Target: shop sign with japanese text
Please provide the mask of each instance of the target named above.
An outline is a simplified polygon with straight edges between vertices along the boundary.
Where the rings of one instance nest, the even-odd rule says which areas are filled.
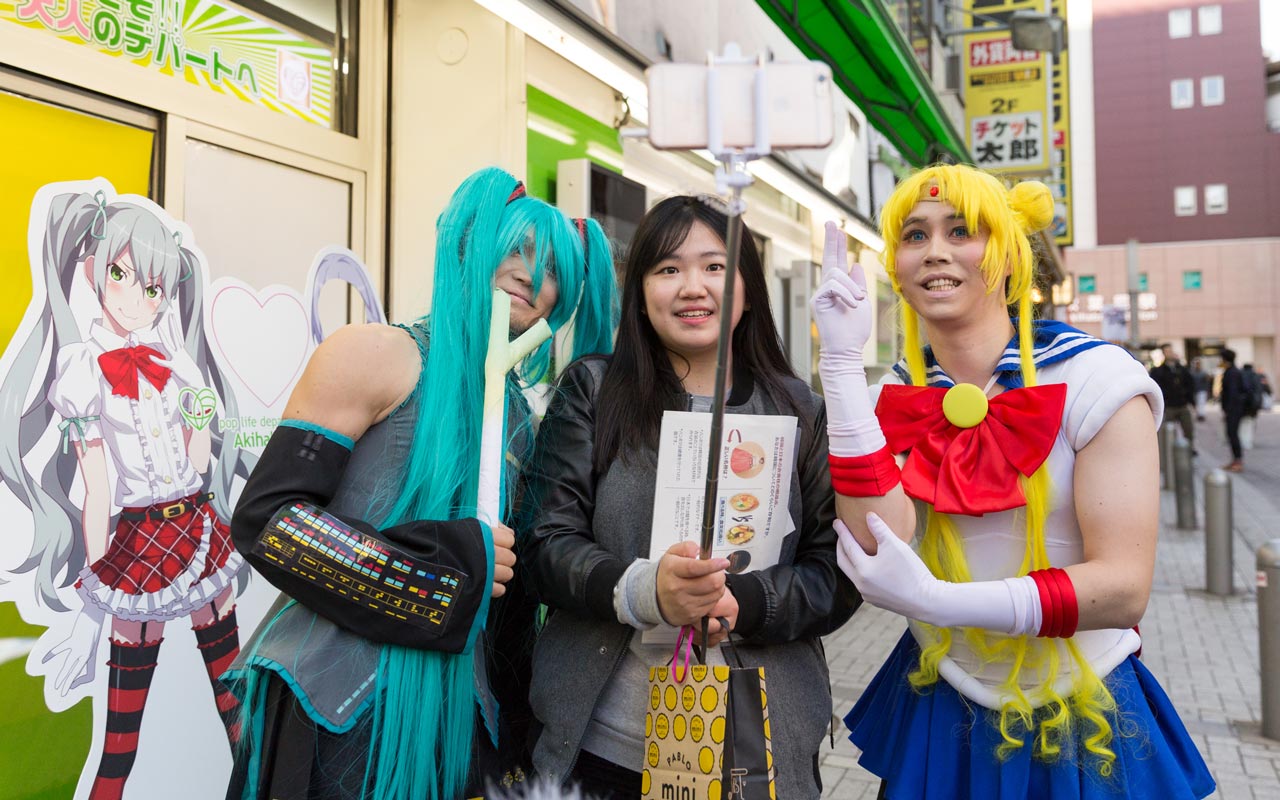
[[[1014,50],[1009,31],[987,32],[963,36],[962,64],[965,96],[968,145],[977,165],[990,170],[1042,174],[1049,173],[1052,120],[1049,113],[1049,57],[1043,52]],[[966,0],[966,8],[986,13],[1024,9],[1045,10],[1043,1],[1009,2],[996,9],[989,3]]]
[[[329,127],[332,119],[333,57],[330,48],[231,7],[207,0],[0,0],[0,20],[43,32],[205,88],[292,117]]]
[[[1059,248],[1073,244],[1072,196],[1070,130],[1070,110],[1068,81],[1069,69],[1069,53],[1064,49],[1055,57],[1051,57],[1052,121],[1051,170],[1047,183],[1054,197],[1055,211],[1050,232]],[[1062,19],[1066,19],[1066,0],[1050,0],[1050,12]]]

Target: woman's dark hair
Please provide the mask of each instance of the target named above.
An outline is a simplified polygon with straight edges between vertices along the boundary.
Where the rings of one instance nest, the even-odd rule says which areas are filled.
[[[684,391],[681,379],[644,311],[644,278],[655,265],[672,255],[683,244],[695,222],[702,222],[724,242],[727,235],[728,217],[716,207],[718,200],[684,195],[667,198],[651,208],[641,221],[631,242],[623,278],[620,321],[614,352],[603,379],[599,396],[594,453],[595,470],[602,473],[616,456],[644,447],[657,448],[663,411],[676,409]],[[743,225],[738,264],[739,289],[744,293],[745,309],[731,340],[735,376],[749,374],[754,382],[763,387],[780,411],[794,413],[808,423],[812,410],[796,408],[783,379],[796,377],[786,357],[772,316],[762,262],[750,231]]]

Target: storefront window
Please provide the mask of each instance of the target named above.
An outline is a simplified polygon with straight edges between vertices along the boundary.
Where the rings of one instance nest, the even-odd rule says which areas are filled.
[[[875,280],[876,322],[875,343],[878,363],[883,367],[890,367],[896,362],[901,349],[896,309],[897,299],[889,282],[886,278]]]
[[[886,0],[884,4],[891,17],[897,25],[905,39],[911,47],[920,65],[926,72],[930,70],[930,41],[928,0]]]
[[[240,0],[237,4],[255,16],[260,16],[273,27],[293,35],[326,51],[330,57],[324,68],[319,67],[317,60],[291,58],[281,50],[277,50],[275,69],[280,100],[313,113],[317,122],[326,122],[329,128],[352,135],[357,135],[356,109],[358,18],[358,0]]]

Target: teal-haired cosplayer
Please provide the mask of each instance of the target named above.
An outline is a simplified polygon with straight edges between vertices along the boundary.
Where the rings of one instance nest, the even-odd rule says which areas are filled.
[[[307,369],[321,374],[326,352],[405,352],[422,367],[394,410],[371,417],[350,436],[313,420],[316,394],[304,376],[236,509],[231,534],[246,558],[284,593],[233,670],[246,710],[246,746],[238,756],[228,797],[264,798],[283,785],[308,786],[309,797],[449,799],[479,794],[486,779],[518,778],[523,739],[515,706],[525,697],[517,665],[530,628],[531,608],[513,579],[506,594],[489,602],[496,571],[493,534],[476,507],[486,358],[495,285],[539,302],[548,281],[559,291],[553,306],[540,310],[553,330],[572,327],[576,353],[610,351],[617,304],[613,268],[598,224],[573,224],[554,208],[525,194],[523,186],[504,171],[490,167],[464,180],[439,219],[431,312],[400,333],[384,326],[328,338]],[[515,470],[531,445],[530,421],[520,384],[541,380],[552,366],[549,342],[535,349],[505,381],[507,400],[500,519],[511,519]],[[375,373],[353,362],[349,389],[367,393],[358,376],[398,374],[389,362]],[[523,258],[522,283],[504,285],[514,256]],[[383,350],[359,350],[357,338],[389,345]]]

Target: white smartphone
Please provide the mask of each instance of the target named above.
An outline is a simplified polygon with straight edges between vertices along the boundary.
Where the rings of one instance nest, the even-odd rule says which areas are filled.
[[[768,62],[765,66],[768,144],[773,149],[825,147],[833,140],[833,81],[830,67],[823,62],[798,61],[794,62]],[[706,64],[666,63],[651,66],[646,71],[649,99],[648,139],[656,149],[698,149],[708,147],[708,88]],[[753,110],[756,63],[716,65],[724,146],[745,148],[756,144]]]

